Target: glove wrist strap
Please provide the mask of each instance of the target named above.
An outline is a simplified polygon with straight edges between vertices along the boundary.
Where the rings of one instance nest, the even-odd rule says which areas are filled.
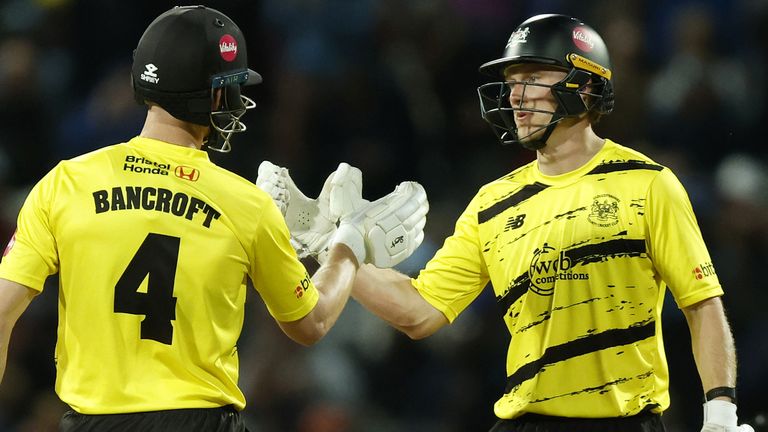
[[[362,234],[354,226],[347,224],[341,224],[336,231],[331,244],[342,243],[348,246],[354,254],[360,266],[365,263],[366,253],[365,241]]]

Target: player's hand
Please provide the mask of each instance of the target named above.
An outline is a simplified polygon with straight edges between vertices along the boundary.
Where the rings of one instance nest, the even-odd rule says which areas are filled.
[[[738,425],[738,418],[736,412],[737,408],[735,404],[728,401],[715,399],[706,402],[704,405],[704,423],[701,432],[754,432],[753,428],[747,424]]]
[[[429,206],[426,193],[421,185],[415,182],[403,182],[391,193],[375,201],[363,204],[356,210],[340,218],[340,224],[330,244],[344,243],[354,252],[359,264],[370,263],[381,268],[393,267],[411,255],[423,240],[424,235],[423,231]]]
[[[327,254],[330,239],[336,230],[336,223],[341,215],[350,213],[366,202],[361,198],[362,186],[362,175],[360,170],[342,162],[337,169],[328,176],[317,199],[310,199],[298,189],[286,168],[275,165],[268,161],[260,163],[256,184],[271,196],[283,214],[291,235],[291,242],[301,259],[312,256],[322,263]]]

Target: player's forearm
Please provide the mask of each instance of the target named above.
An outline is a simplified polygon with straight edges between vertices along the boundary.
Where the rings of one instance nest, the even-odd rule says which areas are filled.
[[[7,362],[7,357],[8,347],[10,336],[10,332],[6,333],[4,329],[0,329],[0,384],[2,383]]]
[[[705,392],[716,387],[734,387],[736,382],[736,357],[733,337],[723,309],[721,298],[713,298],[684,309],[685,315],[691,332],[693,353],[703,388]]]
[[[0,380],[2,380],[6,366],[8,347],[12,330],[19,317],[28,306],[37,292],[23,285],[1,278],[0,279]]]
[[[317,305],[305,319],[307,326],[311,329],[307,330],[308,337],[305,344],[311,344],[322,338],[331,328],[335,323],[343,310],[349,298],[355,278],[357,267],[356,259],[351,250],[344,245],[336,245],[330,249],[326,263],[315,272],[312,278],[313,283],[320,295]]]
[[[424,299],[413,286],[409,277],[391,269],[380,269],[370,265],[365,265],[359,269],[352,293],[352,297],[374,314],[387,322],[395,328],[412,338],[419,339],[430,335],[448,323],[447,319]]]

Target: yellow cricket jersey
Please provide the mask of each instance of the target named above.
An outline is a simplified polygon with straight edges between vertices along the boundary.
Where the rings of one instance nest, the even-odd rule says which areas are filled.
[[[0,276],[40,291],[47,277],[59,271],[59,312],[56,390],[61,399],[82,414],[121,413],[170,409],[216,407],[231,404],[241,410],[246,404],[238,385],[237,341],[243,326],[247,276],[251,279],[273,317],[281,321],[295,321],[311,311],[319,296],[290,244],[286,222],[269,196],[250,182],[210,162],[206,152],[140,137],[57,164],[31,191],[19,215],[16,235],[0,266]]]
[[[575,171],[559,176],[543,176],[535,161],[481,188],[459,219],[454,233],[413,282],[424,298],[453,321],[490,281],[511,338],[507,355],[507,379],[505,392],[494,406],[497,417],[509,419],[528,413],[556,416],[593,418],[629,416],[648,408],[660,413],[669,406],[668,371],[662,339],[660,318],[665,290],[668,286],[680,308],[723,294],[685,191],[672,172],[639,153],[607,140],[603,148],[590,162]]]

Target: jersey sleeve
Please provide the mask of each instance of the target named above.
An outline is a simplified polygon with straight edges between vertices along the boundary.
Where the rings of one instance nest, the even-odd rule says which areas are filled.
[[[679,307],[683,308],[712,297],[721,296],[723,292],[701,233],[688,196],[683,186],[674,174],[668,169],[663,169],[651,184],[648,192],[646,206],[649,237],[648,249],[655,268],[672,293]]]
[[[48,276],[58,272],[59,265],[57,247],[53,234],[51,210],[55,192],[58,167],[49,173],[35,185],[27,197],[18,215],[16,231],[5,251],[0,267],[0,277],[19,283],[37,291],[41,291]]]
[[[412,283],[424,299],[445,315],[449,322],[453,322],[464,309],[469,306],[482,291],[489,281],[488,271],[483,258],[479,241],[476,205],[471,203],[458,220],[453,234],[445,240],[444,244]]]
[[[288,322],[297,320],[308,314],[315,306],[319,298],[319,294],[314,286],[306,269],[299,260],[290,242],[290,234],[278,207],[269,199],[263,207],[251,254],[253,258],[250,275],[256,289],[264,301],[270,314],[279,321]]]

